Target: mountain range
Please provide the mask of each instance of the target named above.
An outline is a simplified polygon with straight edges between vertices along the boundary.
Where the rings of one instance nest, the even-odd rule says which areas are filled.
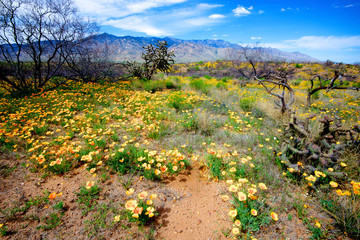
[[[159,41],[167,41],[169,51],[173,51],[175,55],[175,62],[179,63],[184,62],[212,61],[219,60],[227,60],[232,55],[242,48],[239,44],[235,44],[222,40],[184,40],[167,37],[163,38],[151,37],[116,36],[110,34],[104,33],[92,37],[94,43],[101,48],[106,46],[109,54],[108,59],[112,61],[120,62],[125,61],[141,61],[141,54],[144,50],[143,47],[151,44],[155,44]],[[310,56],[297,52],[287,52],[272,48],[265,48],[257,47],[257,49],[261,49],[263,60],[267,60],[295,62],[319,62],[319,60]]]

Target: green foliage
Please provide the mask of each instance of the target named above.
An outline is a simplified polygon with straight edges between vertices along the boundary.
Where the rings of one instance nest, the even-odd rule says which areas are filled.
[[[158,43],[154,46],[151,44],[145,47],[143,47],[145,51],[141,56],[144,61],[145,62],[141,65],[134,62],[128,62],[123,65],[128,69],[131,76],[135,77],[139,79],[147,80],[151,80],[154,74],[158,71],[165,72],[165,73],[169,72],[171,68],[171,64],[174,63],[173,57],[175,56],[173,52],[168,52],[167,41],[158,41]]]
[[[216,88],[221,89],[227,89],[227,86],[225,82],[221,81],[220,81],[216,84]]]
[[[231,77],[223,77],[221,80],[222,82],[227,83],[230,78],[231,80]]]
[[[158,140],[167,135],[171,133],[171,130],[169,125],[165,124],[161,124],[160,126],[153,129],[149,131],[148,135],[146,135],[150,138]]]
[[[35,126],[33,132],[34,130],[34,133],[40,136],[46,135],[44,134],[48,131],[49,127],[48,125],[46,125],[39,127],[40,126]]]
[[[303,203],[301,202],[295,202],[293,205],[297,212],[298,218],[300,219],[304,219],[308,213],[307,209],[305,208]]]
[[[166,88],[169,89],[178,89],[179,87],[180,86],[176,86],[173,81],[167,80],[166,79],[165,84]]]
[[[53,209],[58,210],[62,210],[60,211],[64,210],[64,204],[61,200],[59,203],[53,206]]]
[[[252,98],[241,98],[239,102],[239,104],[242,109],[247,112],[251,112],[254,105],[255,100]]]
[[[61,213],[53,212],[55,213],[51,213],[49,216],[42,218],[42,222],[44,222],[44,225],[40,225],[37,229],[41,229],[39,228],[46,230],[50,230],[55,228],[60,225],[61,225],[62,222],[61,219],[64,214],[64,212],[59,212]]]
[[[151,81],[135,80],[137,81],[133,81],[132,84],[133,88],[138,89],[144,89],[144,90],[149,92],[154,93],[158,91],[162,91],[166,89],[179,89],[180,87],[172,81],[170,80],[155,80]]]
[[[137,148],[133,146],[128,146],[124,149],[117,150],[114,156],[108,161],[108,166],[117,172],[121,173],[122,174],[134,172],[138,170],[137,164],[136,163],[136,159],[140,157],[144,157],[148,156],[144,153],[144,150],[140,150]]]
[[[259,201],[261,200],[251,200],[248,198],[244,201],[240,201],[237,197],[233,196],[233,202],[234,207],[237,211],[237,215],[234,219],[234,221],[236,220],[240,220],[241,224],[242,230],[249,231],[259,231],[261,227],[270,223],[271,219],[271,217],[269,213],[268,208],[265,203],[265,200]],[[257,211],[257,215],[255,216],[254,217],[251,213],[252,208],[253,209]]]
[[[73,167],[74,166],[72,161],[68,160],[64,160],[59,164],[54,164],[53,166],[49,165],[47,168],[47,170],[56,174],[63,174],[71,170]]]
[[[354,195],[349,198],[343,197],[338,196],[332,199],[324,198],[320,198],[320,202],[324,209],[326,209],[334,218],[339,227],[344,231],[350,236],[356,239],[360,238],[360,221],[359,223],[360,215],[359,196]]]
[[[7,165],[0,165],[0,176],[7,177],[17,168],[17,166],[9,167],[9,165],[5,164]]]
[[[111,227],[111,223],[109,216],[116,212],[116,209],[110,204],[108,205],[104,203],[97,205],[96,211],[91,215],[91,220],[87,220],[84,222],[86,227],[86,229],[88,232],[89,237],[95,237],[96,239],[99,238],[95,236],[101,235],[100,234],[102,229],[105,229]]]
[[[93,210],[95,204],[96,206],[97,202],[97,199],[99,199],[99,195],[101,190],[98,185],[94,185],[89,188],[84,187],[80,187],[80,191],[79,192],[75,192],[78,198],[77,201],[80,206],[83,210],[83,214],[87,214],[89,211]]]
[[[19,214],[21,215],[28,211],[31,207],[36,206],[40,206],[46,204],[44,203],[49,203],[49,201],[48,197],[49,193],[48,191],[44,191],[43,195],[35,197],[36,198],[31,198],[23,204],[19,203],[19,205],[22,207],[16,206],[10,208],[6,208],[0,211],[4,216],[4,219],[9,220],[14,218]]]
[[[314,93],[310,96],[314,99],[319,99],[320,95],[320,91],[318,91]]]
[[[14,140],[7,140],[6,138],[2,137],[0,137],[0,149],[1,151],[5,151],[9,152],[13,151],[15,143]]]
[[[145,150],[146,149],[136,147],[131,145],[129,145],[124,148],[118,150],[112,158],[107,161],[108,166],[112,169],[122,174],[131,173],[138,173],[142,175],[146,178],[152,180],[156,180],[160,178],[160,176],[156,175],[153,169],[148,169],[141,166],[144,164],[149,164],[150,161],[152,161]],[[142,159],[140,164],[139,158]]]
[[[0,236],[5,236],[9,235],[8,227],[3,224],[0,224],[1,225],[0,230]]]
[[[138,204],[135,211],[138,210],[141,212],[136,216],[134,215],[134,211],[132,210],[128,210],[126,211],[126,215],[129,221],[130,222],[134,222],[142,226],[149,224],[154,218],[154,217],[159,215],[160,214],[156,211],[154,206],[152,205],[148,205],[146,199],[138,199]]]
[[[168,99],[168,105],[173,108],[177,110],[178,111],[192,108],[193,107],[192,104],[187,101],[187,96],[180,92],[175,92],[171,94],[169,94]]]
[[[211,86],[208,84],[202,79],[192,79],[189,84],[190,86],[191,87],[199,91],[200,91],[205,94],[208,94],[209,91]]]
[[[326,239],[325,236],[325,235],[321,228],[318,227],[314,225],[310,224],[308,224],[308,228],[312,234],[310,237],[311,240],[317,240]]]
[[[296,79],[293,83],[294,86],[299,86],[300,84],[303,80],[300,78],[298,79]]]
[[[225,177],[221,174],[223,173],[221,172],[226,170],[226,164],[224,163],[222,158],[218,158],[215,154],[209,154],[211,155],[207,155],[207,165],[211,173],[212,177],[219,179],[223,179]]]
[[[200,128],[198,119],[196,115],[194,114],[189,114],[185,116],[181,123],[182,126],[185,130],[190,131],[196,131]]]

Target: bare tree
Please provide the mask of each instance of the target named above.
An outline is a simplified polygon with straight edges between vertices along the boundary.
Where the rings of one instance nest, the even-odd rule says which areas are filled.
[[[296,69],[288,63],[278,63],[273,65],[272,69],[270,69],[264,74],[265,78],[261,79],[255,76],[254,78],[257,80],[260,85],[262,85],[269,94],[278,98],[275,102],[276,105],[281,108],[281,113],[285,113],[286,111],[291,112],[291,106],[294,101],[294,92],[288,81],[289,76],[293,75],[296,71]],[[280,89],[280,93],[276,90]]]
[[[231,61],[236,72],[238,72],[240,78],[242,78],[246,81],[250,81],[256,77],[258,79],[266,77],[269,71],[269,61],[266,61],[266,54],[263,48],[258,46],[258,44],[250,45],[249,44],[244,46],[240,45],[240,49],[232,49],[229,53],[229,57]],[[245,62],[248,65],[244,65]]]
[[[333,76],[329,78],[327,78],[318,74],[315,74],[309,81],[311,82],[311,86],[308,92],[307,99],[307,106],[308,108],[311,104],[311,96],[317,92],[321,90],[326,90],[326,92],[328,92],[335,89],[342,90],[355,90],[359,91],[359,87],[349,87],[343,86],[344,83],[343,78],[345,77],[352,78],[356,78],[357,77],[342,73],[342,71],[336,68],[333,72]],[[318,80],[318,84],[316,87],[314,83],[317,78]]]
[[[5,88],[11,92],[15,91],[21,94],[25,94],[38,91],[46,85],[52,77],[57,75],[60,69],[65,63],[69,53],[65,49],[71,47],[75,44],[80,44],[82,39],[88,34],[95,30],[94,25],[80,17],[77,10],[71,0],[0,0],[0,23],[1,27],[0,38],[0,48],[1,54],[0,59],[6,63],[2,65],[5,71],[0,76],[0,81]]]
[[[110,79],[114,78],[113,69],[114,63],[110,62],[109,57],[109,47],[107,43],[101,44],[89,38],[86,42],[80,45],[73,46],[72,48],[68,49],[70,51],[67,55],[64,75],[68,78],[81,81],[86,83],[89,82],[97,82],[104,79]]]

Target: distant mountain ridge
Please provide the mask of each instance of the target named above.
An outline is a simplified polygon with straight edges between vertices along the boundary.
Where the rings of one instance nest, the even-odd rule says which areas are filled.
[[[237,49],[241,49],[240,45],[231,43],[223,40],[212,40],[208,39],[204,40],[184,40],[167,37],[163,38],[151,37],[117,36],[106,33],[93,36],[93,40],[96,44],[103,45],[107,45],[109,52],[109,60],[120,62],[129,60],[132,61],[141,61],[141,54],[143,51],[143,46],[156,43],[163,40],[167,41],[168,45],[170,51],[174,51],[176,62],[190,62],[207,61],[224,60],[229,59],[230,53]],[[319,60],[308,55],[297,52],[287,52],[272,48],[262,48],[262,50],[265,54],[265,60],[304,62],[319,62]]]

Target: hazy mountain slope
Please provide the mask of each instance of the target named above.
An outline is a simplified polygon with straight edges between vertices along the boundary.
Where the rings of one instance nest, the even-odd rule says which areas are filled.
[[[221,59],[229,59],[229,54],[236,49],[240,49],[240,46],[223,40],[184,40],[166,37],[167,38],[145,37],[137,37],[127,36],[119,37],[105,33],[94,37],[95,42],[101,45],[106,44],[108,45],[110,54],[109,59],[116,61],[123,61],[128,60],[141,61],[141,53],[144,51],[142,47],[151,44],[155,44],[159,40],[165,40],[168,44],[169,50],[174,51],[176,57],[175,58],[176,62],[184,62],[211,61]],[[304,62],[315,62],[319,60],[298,52],[286,52],[271,48],[263,48],[263,52],[265,53],[265,59],[270,60]]]

